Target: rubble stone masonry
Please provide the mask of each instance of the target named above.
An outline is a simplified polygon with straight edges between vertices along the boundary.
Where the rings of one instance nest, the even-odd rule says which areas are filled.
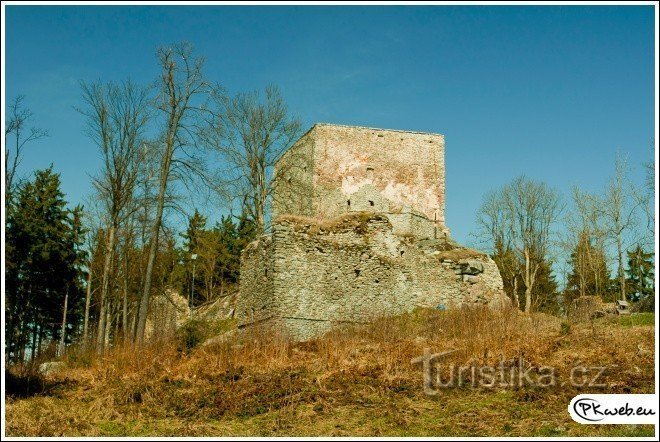
[[[273,205],[272,232],[249,245],[242,253],[239,297],[236,308],[236,317],[241,328],[263,323],[276,326],[293,339],[302,340],[316,336],[340,323],[366,323],[378,317],[399,314],[419,307],[450,308],[477,303],[499,306],[507,302],[498,268],[486,254],[457,245],[448,236],[444,213],[444,136],[435,134],[316,124],[277,163]]]

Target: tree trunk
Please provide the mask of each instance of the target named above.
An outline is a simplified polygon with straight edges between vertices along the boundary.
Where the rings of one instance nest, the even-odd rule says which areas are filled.
[[[156,214],[151,234],[149,251],[143,291],[140,302],[136,334],[136,341],[140,346],[144,341],[144,335],[152,283],[152,278],[156,255],[158,247],[159,236],[164,208],[164,204],[171,158],[171,151],[169,151],[164,159],[164,163],[161,169],[161,176],[160,180]]]
[[[516,275],[514,275],[513,280],[513,298],[514,304],[517,310],[520,310],[520,303],[518,295],[518,279]]]
[[[85,305],[84,319],[83,332],[83,346],[87,347],[89,336],[88,330],[89,324],[89,315],[91,299],[92,272],[91,262],[90,260],[89,272],[88,273],[86,292]]]
[[[125,342],[129,340],[128,314],[128,299],[128,262],[127,255],[125,255],[124,260],[124,269],[123,288],[122,311],[122,323],[123,339]]]
[[[21,319],[21,332],[19,352],[19,361],[24,363],[25,359],[25,352],[27,345],[26,336],[28,336],[27,323],[24,316]]]
[[[114,327],[113,342],[116,344],[119,340],[119,328],[120,324],[119,315],[120,311],[117,307],[113,315]]]
[[[592,262],[592,266],[594,269],[594,278],[596,295],[601,296],[602,298],[601,294],[599,276],[600,263],[596,262]],[[595,258],[594,261],[596,261]]]
[[[66,326],[67,312],[68,306],[69,286],[67,284],[67,288],[65,294],[63,313],[61,332],[59,347],[58,356],[64,355],[65,342]]]
[[[132,311],[131,315],[130,332],[130,336],[134,338],[136,334],[137,318],[137,305],[136,305],[132,307],[131,311]]]
[[[525,249],[524,253],[525,257],[525,278],[524,282],[525,286],[525,313],[530,313],[531,311],[532,298],[531,275],[531,261],[529,253],[529,250]]]
[[[35,319],[33,323],[32,343],[31,345],[32,349],[31,354],[31,361],[34,361],[36,357],[37,349],[37,342],[38,326],[36,322],[36,316],[35,314]]]
[[[38,328],[37,341],[36,356],[37,360],[40,357],[42,348],[43,332],[42,328],[40,325]]]
[[[106,253],[105,257],[100,298],[99,325],[98,330],[96,348],[98,353],[103,353],[105,338],[104,336],[105,330],[106,313],[107,309],[105,304],[106,302],[113,256],[114,252],[115,230],[116,223],[113,221],[110,227],[106,244]]]
[[[108,348],[110,341],[110,332],[112,323],[112,319],[110,309],[111,305],[108,305],[108,308],[106,308],[105,318],[104,322],[105,326],[103,330],[102,329],[103,337],[103,342],[104,348]]]
[[[621,301],[626,301],[626,296],[625,277],[623,259],[624,261],[623,253],[623,249],[621,237],[621,233],[617,233],[617,246],[618,268],[618,273],[620,285],[621,297]]]

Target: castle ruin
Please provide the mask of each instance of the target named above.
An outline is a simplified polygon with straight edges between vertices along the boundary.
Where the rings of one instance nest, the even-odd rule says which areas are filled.
[[[241,260],[240,293],[236,308],[236,317],[240,328],[261,324],[274,325],[295,340],[304,340],[326,332],[334,325],[349,323],[366,323],[378,317],[406,312],[418,307],[450,308],[477,303],[499,305],[507,301],[498,267],[485,253],[457,245],[450,239],[445,220],[445,195],[444,136],[437,134],[325,124],[316,124],[293,145],[278,161],[275,168],[271,233],[256,240],[243,251]]]

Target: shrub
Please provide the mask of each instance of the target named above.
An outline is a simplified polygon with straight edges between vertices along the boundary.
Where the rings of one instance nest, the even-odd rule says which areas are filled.
[[[188,352],[193,348],[202,343],[207,338],[205,329],[206,321],[193,319],[188,321],[179,328],[176,333],[177,348],[179,352]]]
[[[187,352],[201,344],[210,338],[218,335],[229,330],[233,324],[232,320],[219,320],[193,319],[188,321],[179,328],[176,333],[176,338],[177,348],[179,352]]]

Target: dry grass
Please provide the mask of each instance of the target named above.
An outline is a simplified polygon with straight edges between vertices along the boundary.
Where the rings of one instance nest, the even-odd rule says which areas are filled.
[[[546,315],[527,316],[513,311],[492,312],[483,308],[442,312],[426,310],[377,321],[374,325],[339,329],[321,338],[302,343],[290,343],[280,337],[256,331],[231,341],[197,348],[186,356],[169,343],[137,351],[130,348],[116,349],[102,358],[81,358],[68,369],[55,375],[54,381],[65,382],[48,393],[22,399],[6,398],[6,432],[13,436],[112,436],[139,435],[222,436],[241,435],[264,436],[290,435],[303,436],[504,436],[653,435],[652,426],[582,426],[573,422],[565,410],[571,397],[586,390],[566,384],[548,388],[522,387],[476,388],[466,387],[442,390],[439,396],[429,397],[422,392],[421,369],[409,362],[429,347],[433,352],[456,349],[445,363],[494,365],[522,357],[534,366],[555,366],[560,383],[567,380],[575,364],[607,366],[600,392],[653,393],[653,362],[654,340],[653,326],[623,326],[604,321],[561,327],[559,319]]]
[[[457,262],[463,259],[483,259],[487,257],[487,254],[470,248],[458,247],[452,249],[440,252],[436,257],[441,261],[450,260],[454,262]]]
[[[333,232],[349,230],[353,230],[360,233],[364,233],[369,222],[376,220],[389,222],[387,217],[380,214],[369,212],[349,212],[334,218],[328,219],[323,219],[293,215],[283,215],[276,218],[274,222],[279,223],[288,222],[294,224],[295,229],[313,235],[323,232]]]

